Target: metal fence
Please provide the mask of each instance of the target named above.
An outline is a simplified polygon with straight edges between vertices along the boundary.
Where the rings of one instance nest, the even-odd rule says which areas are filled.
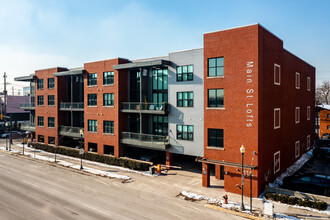
[[[122,132],[122,138],[125,139],[129,139],[141,141],[146,142],[161,144],[168,144],[169,142],[169,141],[166,136],[156,135],[146,134],[142,134],[130,132]]]
[[[84,103],[82,102],[61,102],[60,105],[60,109],[84,109]]]
[[[61,125],[60,130],[61,132],[70,133],[75,133],[80,134],[80,130],[83,130],[84,132],[84,128],[80,127],[63,126],[62,127]]]
[[[20,106],[20,108],[34,108],[35,107],[35,103],[21,103]]]
[[[125,102],[121,103],[121,109],[126,110],[136,110],[141,111],[139,110],[146,111],[167,111],[168,109],[168,104],[166,103],[149,103],[131,102]]]

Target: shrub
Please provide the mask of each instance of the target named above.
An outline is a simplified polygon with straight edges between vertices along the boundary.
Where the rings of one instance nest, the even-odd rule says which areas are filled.
[[[298,204],[298,198],[290,196],[289,198],[288,196],[288,200],[287,203],[291,205],[295,205]]]
[[[152,164],[153,163],[139,161],[130,159],[128,158],[116,158],[112,156],[108,155],[101,155],[94,153],[89,152],[85,152],[83,155],[83,159],[89,160],[92,161],[99,162],[111,165],[121,166],[123,167],[132,169],[137,170],[147,171]],[[49,145],[31,143],[32,147],[49,152],[54,153],[55,153],[55,149],[58,154],[60,154],[65,155],[73,157],[80,158],[79,151],[80,150],[72,148],[66,147],[57,147]]]

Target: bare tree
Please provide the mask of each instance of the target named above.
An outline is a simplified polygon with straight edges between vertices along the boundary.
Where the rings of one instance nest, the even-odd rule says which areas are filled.
[[[318,103],[324,103],[329,104],[330,102],[330,81],[323,81],[320,87],[319,85],[318,88],[316,90],[316,100],[320,102]]]

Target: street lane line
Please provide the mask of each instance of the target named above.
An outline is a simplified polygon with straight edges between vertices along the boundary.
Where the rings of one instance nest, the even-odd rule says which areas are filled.
[[[24,181],[21,181],[27,184],[35,187],[35,188],[39,188],[41,187],[33,183],[22,180]]]
[[[95,208],[85,204],[82,203],[80,204],[88,208],[93,210],[104,214],[108,216],[112,216],[112,215],[99,209]]]

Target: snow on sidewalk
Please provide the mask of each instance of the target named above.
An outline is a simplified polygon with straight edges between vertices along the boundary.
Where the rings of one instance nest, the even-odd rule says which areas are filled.
[[[83,171],[89,173],[98,175],[111,178],[122,180],[130,180],[132,179],[128,176],[111,173],[104,171],[84,166],[84,167]],[[34,153],[28,152],[25,151],[25,154],[40,160],[52,162],[55,162],[54,158],[46,156],[42,156]],[[57,163],[63,166],[72,168],[78,170],[80,170],[80,165],[73,164],[62,160],[57,160]],[[16,153],[21,153],[21,151],[13,149],[9,152]],[[4,147],[0,147],[0,150],[6,150],[6,148]],[[25,148],[34,150],[34,148]],[[40,150],[39,152],[44,152]]]

